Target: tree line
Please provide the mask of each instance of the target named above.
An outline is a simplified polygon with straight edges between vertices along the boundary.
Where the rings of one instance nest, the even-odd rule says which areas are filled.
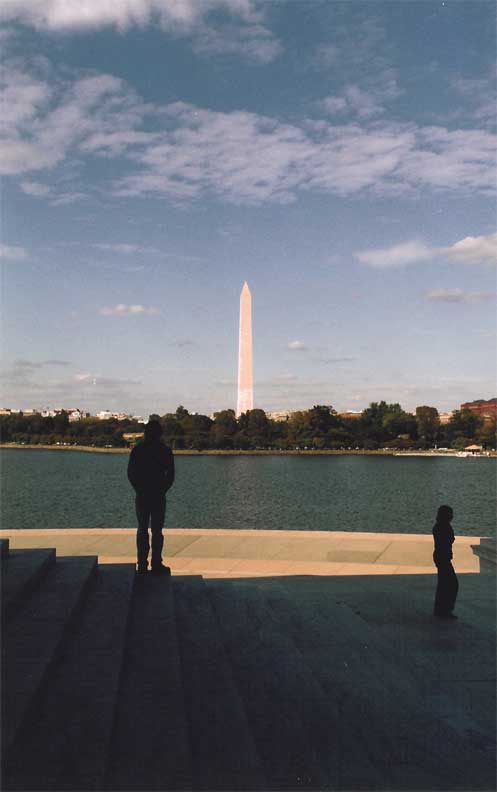
[[[399,403],[372,402],[359,416],[341,416],[329,405],[315,405],[312,409],[294,412],[284,421],[274,421],[261,409],[250,410],[237,418],[234,411],[230,409],[219,411],[212,417],[190,412],[180,405],[174,413],[150,416],[162,422],[165,440],[173,449],[198,450],[331,450],[428,449],[436,446],[461,450],[474,442],[492,450],[496,447],[496,421],[487,422],[470,410],[455,411],[447,424],[441,424],[437,409],[429,406],[419,406],[414,414],[404,412]],[[131,420],[99,420],[92,417],[70,423],[67,413],[63,412],[53,417],[17,414],[0,417],[0,441],[29,444],[63,444],[102,447],[125,447],[130,444],[123,435],[143,432],[143,425]]]

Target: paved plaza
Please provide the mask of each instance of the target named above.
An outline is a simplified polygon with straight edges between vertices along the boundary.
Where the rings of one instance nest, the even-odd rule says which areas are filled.
[[[165,528],[164,558],[174,574],[201,574],[205,576],[240,577],[304,574],[321,575],[349,575],[436,574],[432,560],[433,540],[432,535],[309,531],[240,530],[212,529],[208,530]],[[42,547],[55,547],[58,555],[97,555],[100,563],[128,563],[136,559],[136,529],[53,529],[0,531],[0,536],[9,537],[11,549]],[[479,560],[472,548],[480,545],[480,537],[458,537],[454,545],[454,566],[458,574],[479,572]]]

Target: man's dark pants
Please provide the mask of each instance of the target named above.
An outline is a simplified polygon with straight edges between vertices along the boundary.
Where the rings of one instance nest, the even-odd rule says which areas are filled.
[[[137,542],[137,559],[139,567],[146,567],[148,562],[148,556],[150,547],[148,527],[150,522],[152,536],[152,568],[160,566],[162,561],[162,552],[164,540],[162,531],[164,526],[166,506],[166,500],[164,495],[155,496],[145,495],[137,495],[135,503],[137,519],[138,519]]]
[[[450,614],[454,608],[459,586],[457,577],[451,561],[447,560],[442,562],[437,563],[437,568],[438,576],[436,594],[435,598],[434,613],[440,616],[446,616]]]

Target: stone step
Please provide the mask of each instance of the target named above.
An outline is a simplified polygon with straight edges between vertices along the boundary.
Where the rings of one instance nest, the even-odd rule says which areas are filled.
[[[1,538],[0,541],[0,558],[2,559],[6,558],[9,554],[9,539],[7,538]]]
[[[99,568],[90,586],[79,616],[65,635],[59,658],[49,673],[42,693],[28,723],[21,730],[11,751],[6,771],[6,790],[102,790],[112,733],[126,630],[135,574],[133,565],[106,565]]]
[[[456,707],[449,707],[436,696],[426,694],[426,675],[434,682],[442,677],[444,669],[424,663],[424,669],[412,664],[409,648],[389,640],[388,634],[366,621],[364,611],[348,604],[333,597],[333,584],[326,590],[317,588],[305,594],[295,581],[280,583],[282,591],[272,590],[271,604],[288,630],[293,630],[296,642],[322,685],[328,700],[341,700],[340,738],[344,743],[344,754],[352,757],[357,750],[369,752],[372,763],[386,787],[404,790],[416,788],[451,789],[486,789],[495,777],[490,754],[490,743],[476,724]],[[424,636],[419,635],[426,655],[426,641],[440,641],[440,627],[425,615]],[[370,597],[378,596],[378,580],[370,583]],[[411,619],[419,618],[415,611]],[[380,612],[376,601],[375,612]]]
[[[4,626],[2,640],[2,663],[4,674],[2,689],[2,717],[4,722],[2,732],[4,756],[8,755],[8,751],[41,691],[50,669],[57,658],[65,631],[70,626],[85,595],[87,587],[95,573],[97,564],[97,557],[78,557],[77,559],[67,558],[59,559],[43,580],[42,585],[34,591],[13,620]]]
[[[10,550],[8,556],[2,559],[1,566],[1,591],[2,615],[8,619],[12,617],[24,603],[31,593],[39,584],[50,568],[54,566],[56,558],[55,549],[34,549],[30,550]]]
[[[190,755],[176,626],[173,585],[169,577],[156,577],[150,574],[136,577],[127,635],[111,750],[104,788],[108,790],[191,790]]]
[[[238,688],[242,697],[256,745],[263,764],[268,790],[319,789],[337,790],[341,788],[335,781],[331,772],[336,748],[327,731],[329,717],[321,687],[307,665],[302,654],[269,606],[264,596],[256,586],[230,581],[209,580],[207,584]]]
[[[174,586],[176,609],[176,617],[180,647],[187,716],[189,724],[192,755],[192,789],[197,790],[258,790],[267,789],[267,783],[251,732],[244,706],[234,680],[232,670],[220,635],[219,628],[203,578],[191,576],[187,578],[175,578]]]

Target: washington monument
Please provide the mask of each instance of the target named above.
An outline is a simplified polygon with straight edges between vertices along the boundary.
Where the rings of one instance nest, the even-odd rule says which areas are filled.
[[[239,353],[238,370],[238,391],[236,417],[239,417],[242,413],[253,409],[253,373],[252,350],[252,307],[251,294],[247,282],[245,282],[242,289],[240,297]]]

